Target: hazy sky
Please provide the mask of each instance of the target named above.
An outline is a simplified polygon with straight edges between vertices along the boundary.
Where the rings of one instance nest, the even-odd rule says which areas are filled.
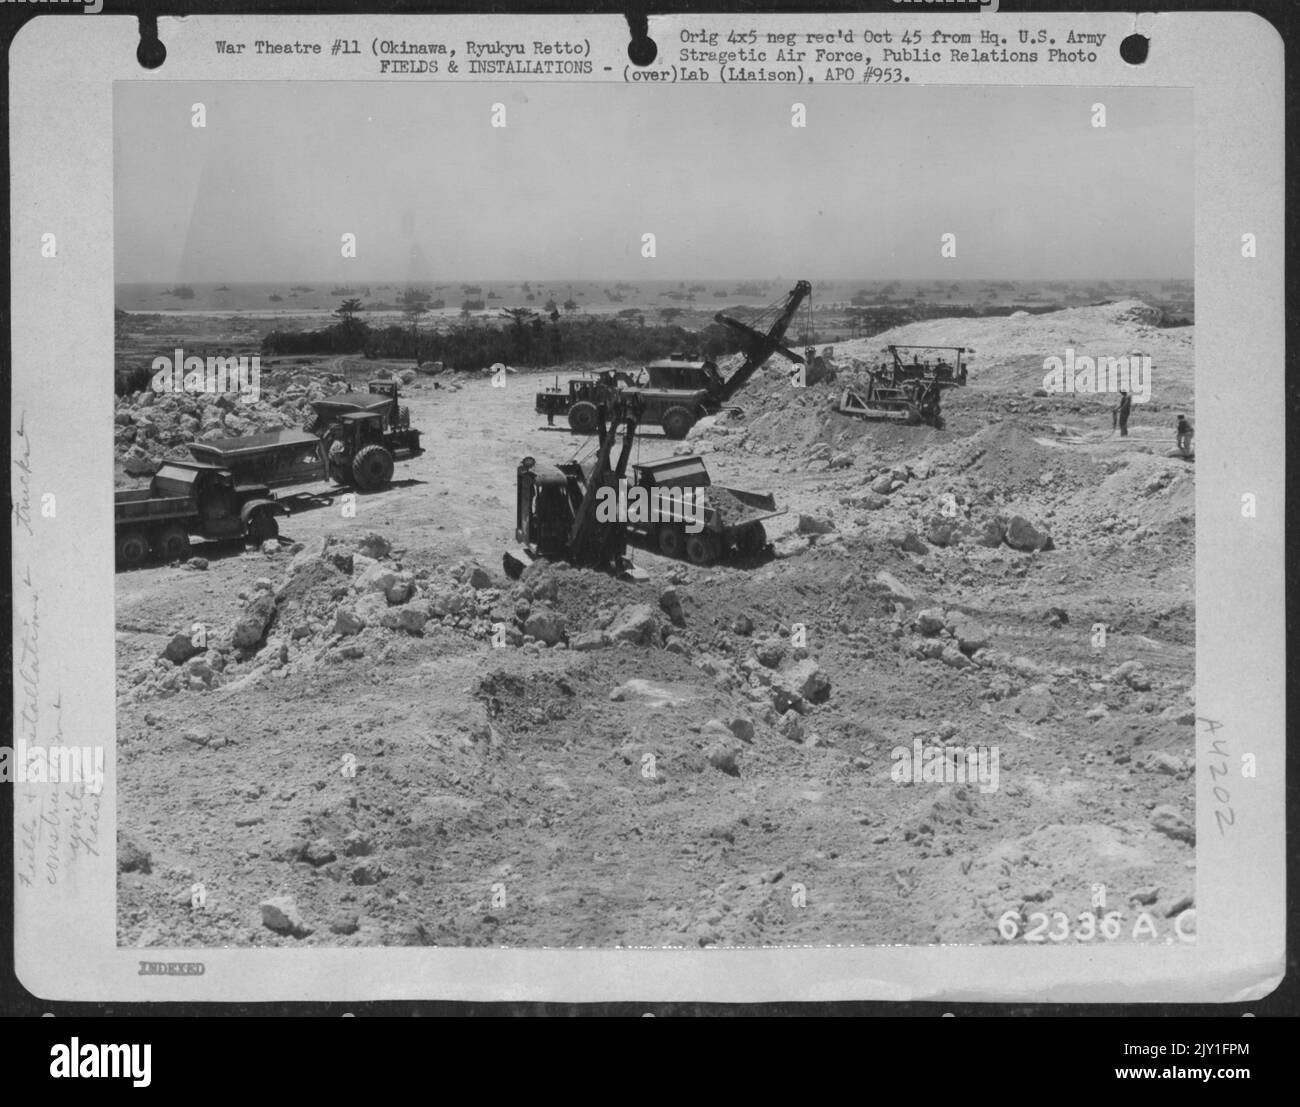
[[[1193,122],[1190,90],[838,86],[455,85],[413,80],[388,84],[124,82],[115,87],[116,278],[119,282],[725,279],[805,276],[811,279],[1030,279],[1191,277],[1193,257]],[[957,235],[957,258],[940,258],[940,236]],[[657,235],[657,258],[641,258],[641,235]],[[808,127],[791,127],[793,102],[806,104]],[[493,103],[507,106],[507,127],[489,126]],[[341,257],[343,233],[357,235],[357,258]],[[206,128],[191,127],[191,104],[205,104]],[[1106,128],[1091,126],[1091,107],[1106,104]]]

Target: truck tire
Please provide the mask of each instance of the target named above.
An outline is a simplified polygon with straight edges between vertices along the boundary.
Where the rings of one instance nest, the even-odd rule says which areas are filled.
[[[579,401],[573,405],[568,414],[568,420],[570,427],[573,432],[586,435],[594,433],[597,427],[598,415],[596,406],[588,401]]]
[[[365,491],[372,491],[386,487],[393,476],[394,466],[392,456],[386,448],[379,445],[374,444],[363,447],[352,460],[352,473],[357,487]]]
[[[115,544],[116,562],[119,567],[128,568],[134,568],[144,563],[149,554],[150,547],[145,535],[138,531],[125,531],[116,535]]]
[[[696,421],[695,416],[686,408],[678,405],[669,408],[664,412],[660,422],[667,437],[674,439],[684,439]]]
[[[188,558],[190,550],[190,542],[187,530],[180,526],[169,526],[154,536],[153,548],[156,557],[165,564]]]
[[[248,537],[259,544],[265,541],[278,538],[279,532],[278,522],[275,516],[266,510],[260,510],[253,513],[249,520],[247,529]]]
[[[687,560],[696,565],[703,567],[711,565],[716,561],[718,552],[718,545],[713,535],[707,531],[696,534],[686,534],[685,539],[685,551]]]
[[[738,555],[742,558],[751,558],[756,556],[764,550],[767,544],[767,536],[762,523],[753,523],[742,528],[736,535],[735,542]]]
[[[679,560],[684,555],[685,543],[685,536],[680,527],[672,524],[662,524],[658,530],[657,543],[659,551],[663,556]]]

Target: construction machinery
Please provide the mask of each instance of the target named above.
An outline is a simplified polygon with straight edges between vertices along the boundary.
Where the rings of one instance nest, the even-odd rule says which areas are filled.
[[[884,348],[890,359],[873,369],[868,368],[866,386],[852,386],[844,389],[837,408],[840,413],[880,419],[890,419],[914,425],[923,422],[937,428],[943,425],[940,407],[943,390],[966,385],[968,369],[965,358],[975,351],[964,347],[913,345],[891,345]],[[926,351],[924,360],[919,351]]]
[[[382,489],[392,480],[395,462],[421,456],[420,431],[410,428],[407,410],[399,407],[396,382],[380,382],[371,385],[394,385],[380,401],[313,400],[314,415],[307,431],[284,429],[254,435],[204,440],[189,444],[190,452],[198,461],[225,468],[243,482],[262,482],[270,486],[305,483],[328,479],[366,491]]]
[[[200,462],[168,461],[154,475],[148,488],[115,492],[115,550],[118,567],[129,568],[145,563],[151,553],[164,563],[187,557],[192,534],[211,539],[245,538],[260,542],[278,537],[277,516],[288,514],[286,506],[276,500],[265,483],[239,481],[230,470]]]
[[[596,431],[596,408],[610,390],[647,382],[644,370],[637,374],[616,370],[604,370],[592,375],[587,375],[569,380],[564,388],[560,387],[557,376],[555,386],[537,392],[535,410],[547,416],[548,425],[553,425],[557,416],[566,415],[571,429],[576,433],[587,435]]]
[[[319,437],[327,476],[340,484],[353,485],[365,492],[385,488],[392,478],[395,461],[414,459],[424,452],[420,444],[420,431],[410,427],[409,410],[400,404],[399,382],[392,380],[369,381],[369,394],[381,398],[369,401],[350,401],[337,398],[311,401],[314,416],[306,429]]]
[[[596,427],[598,444],[594,457],[585,463],[573,460],[551,466],[540,464],[531,456],[523,458],[517,469],[516,541],[521,545],[504,553],[503,566],[508,577],[516,579],[528,565],[539,559],[566,561],[574,565],[618,573],[629,579],[647,580],[646,572],[633,567],[627,555],[627,528],[623,522],[603,522],[597,518],[597,500],[602,489],[616,490],[625,478],[641,406],[635,398],[612,392],[597,405]],[[614,451],[621,430],[623,442],[615,460]]]
[[[503,555],[505,573],[513,579],[540,557],[616,572],[628,579],[646,579],[646,573],[633,567],[626,553],[629,538],[645,543],[667,556],[706,566],[718,561],[756,557],[768,546],[763,521],[779,513],[773,496],[714,485],[700,457],[677,457],[629,466],[629,459],[639,420],[641,401],[637,393],[614,392],[601,396],[596,407],[598,445],[594,457],[588,462],[571,461],[548,467],[527,456],[517,468],[516,541],[521,545]]]
[[[270,487],[324,480],[325,466],[320,441],[315,435],[299,430],[281,429],[254,435],[198,441],[189,444],[190,453],[199,462],[230,471],[239,481],[263,483]]]
[[[364,491],[378,490],[387,486],[393,475],[395,461],[413,459],[425,452],[420,445],[420,432],[414,429],[393,427],[379,411],[367,410],[343,413],[331,418],[322,414],[319,433],[328,477],[340,484],[352,485]]]
[[[375,398],[366,400],[336,397],[312,402],[313,415],[309,418],[304,428],[307,432],[319,435],[328,424],[344,414],[358,412],[377,412],[382,416],[386,430],[402,430],[410,427],[410,409],[400,403],[400,382],[392,379],[376,379],[368,382],[366,395]]]
[[[759,556],[769,544],[762,521],[780,514],[772,495],[714,485],[703,461],[699,456],[676,457],[632,466],[633,485],[650,491],[657,508],[653,518],[630,521],[629,532],[670,558],[683,558],[701,567],[728,560],[744,560]]]
[[[748,323],[720,313],[713,318],[738,336],[744,361],[725,379],[713,359],[693,360],[680,353],[651,363],[636,377],[608,372],[594,377],[570,382],[567,393],[557,387],[537,394],[537,410],[552,421],[557,414],[567,414],[571,430],[588,435],[594,428],[595,411],[601,396],[615,389],[640,397],[642,407],[641,424],[660,426],[668,437],[681,440],[701,417],[718,413],[769,359],[777,353],[800,365],[806,358],[783,344],[785,333],[811,291],[810,283],[801,279],[785,298],[767,307]]]

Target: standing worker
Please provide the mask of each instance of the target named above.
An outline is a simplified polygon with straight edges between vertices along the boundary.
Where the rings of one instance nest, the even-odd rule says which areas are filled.
[[[1177,447],[1183,456],[1187,457],[1191,452],[1191,446],[1194,430],[1192,425],[1184,415],[1179,415],[1177,423]]]
[[[1128,391],[1121,390],[1119,394],[1120,398],[1118,404],[1113,410],[1113,427],[1117,425],[1119,429],[1121,437],[1128,437],[1127,426],[1131,410],[1132,398]]]

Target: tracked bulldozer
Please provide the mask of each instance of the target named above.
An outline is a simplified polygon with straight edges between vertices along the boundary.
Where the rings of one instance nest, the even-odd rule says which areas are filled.
[[[944,425],[940,410],[943,390],[966,385],[968,370],[965,358],[975,352],[969,348],[913,345],[890,345],[885,348],[889,360],[866,372],[866,384],[845,387],[836,408],[840,413],[876,419],[888,419],[913,425],[925,423],[939,429]],[[904,351],[912,351],[910,363]],[[919,351],[927,351],[924,361]]]

